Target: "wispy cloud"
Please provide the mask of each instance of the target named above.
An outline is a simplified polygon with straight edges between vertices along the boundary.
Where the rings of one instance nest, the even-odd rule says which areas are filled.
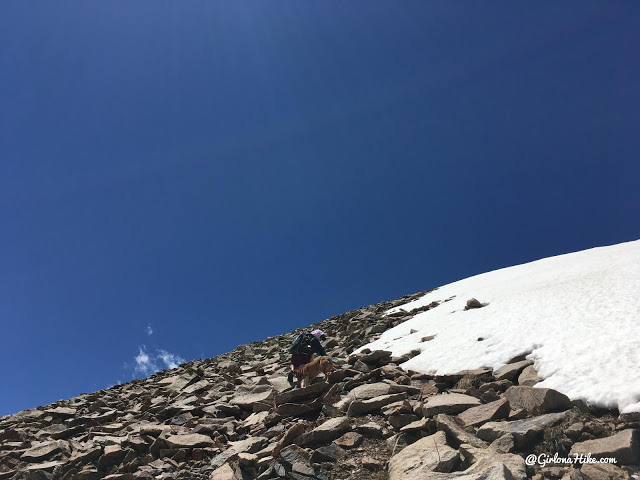
[[[153,335],[154,332],[150,324],[148,326],[147,324],[146,331],[147,335],[149,336]]]
[[[155,353],[151,354],[148,353],[144,344],[139,349],[138,355],[134,357],[135,362],[134,371],[137,374],[142,374],[147,376],[162,369],[172,369],[185,362],[185,359],[176,354],[171,353],[165,350],[157,349]]]
[[[179,356],[171,353],[164,350],[158,350],[158,356],[162,361],[165,364],[166,368],[172,369],[177,367],[186,361]]]

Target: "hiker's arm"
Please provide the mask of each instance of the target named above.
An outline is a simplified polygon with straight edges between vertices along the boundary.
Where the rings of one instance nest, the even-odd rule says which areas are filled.
[[[319,356],[323,356],[327,355],[323,347],[317,338],[314,337],[311,341],[311,344],[312,352],[318,354]]]

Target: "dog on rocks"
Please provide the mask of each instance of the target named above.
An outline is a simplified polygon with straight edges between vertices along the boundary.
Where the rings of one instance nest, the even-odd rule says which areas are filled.
[[[318,357],[312,356],[312,360],[295,371],[300,387],[303,388],[310,385],[311,381],[321,373],[325,374],[325,379],[332,372],[337,369],[332,363],[328,356],[320,356]]]

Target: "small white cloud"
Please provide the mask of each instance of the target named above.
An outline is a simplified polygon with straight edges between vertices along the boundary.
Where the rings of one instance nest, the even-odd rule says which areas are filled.
[[[144,345],[141,347],[139,347],[139,354],[135,358],[136,365],[135,366],[135,372],[147,375],[158,370],[157,366],[153,360],[146,351],[146,347]]]
[[[154,332],[151,325],[147,325],[146,330],[147,335],[149,336],[153,335]]]
[[[135,362],[134,371],[135,374],[141,374],[147,376],[162,369],[172,369],[178,367],[178,365],[185,362],[183,358],[176,354],[171,353],[161,349],[156,350],[156,354],[149,354],[146,350],[146,346],[142,345],[139,349],[139,354],[134,357]]]
[[[167,368],[172,369],[178,367],[180,364],[185,362],[185,360],[179,356],[168,352],[164,350],[158,350],[158,358],[162,360]]]

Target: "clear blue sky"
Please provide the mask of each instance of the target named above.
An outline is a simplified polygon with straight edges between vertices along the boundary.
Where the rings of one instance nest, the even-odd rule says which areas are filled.
[[[454,281],[478,273],[557,254],[640,238],[640,60],[640,5],[636,2],[411,2],[170,2],[7,1],[0,2],[0,302],[1,342],[0,415],[93,391],[139,376],[165,362],[208,357],[363,306]]]

